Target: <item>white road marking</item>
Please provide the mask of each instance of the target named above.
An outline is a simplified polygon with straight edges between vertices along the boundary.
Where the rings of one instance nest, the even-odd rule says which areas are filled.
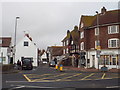
[[[110,87],[105,87],[108,88],[120,88],[120,86],[108,86]]]

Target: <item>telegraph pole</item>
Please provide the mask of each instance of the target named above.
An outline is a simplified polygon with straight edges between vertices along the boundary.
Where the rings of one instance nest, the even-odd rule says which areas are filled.
[[[14,49],[13,54],[13,63],[15,63],[15,59],[16,47],[16,39],[17,27],[17,20],[21,17],[16,17],[15,22],[15,33],[14,42],[14,46],[13,51]]]
[[[99,71],[99,66],[100,54],[101,53],[100,48],[101,50],[99,38],[99,34],[98,32],[97,39],[97,48],[96,55],[98,59],[98,69]],[[96,11],[97,15],[97,21],[96,26],[99,33],[99,16],[98,11]]]

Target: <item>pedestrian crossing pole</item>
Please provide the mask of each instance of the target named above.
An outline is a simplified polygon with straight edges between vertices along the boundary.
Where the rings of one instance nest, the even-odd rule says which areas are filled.
[[[60,72],[64,71],[63,70],[63,65],[61,63],[60,68]]]
[[[56,64],[55,69],[58,70],[58,64]]]

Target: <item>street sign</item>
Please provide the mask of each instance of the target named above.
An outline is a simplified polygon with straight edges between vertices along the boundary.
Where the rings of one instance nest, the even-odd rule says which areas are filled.
[[[101,50],[101,46],[97,46],[96,48],[97,50]]]

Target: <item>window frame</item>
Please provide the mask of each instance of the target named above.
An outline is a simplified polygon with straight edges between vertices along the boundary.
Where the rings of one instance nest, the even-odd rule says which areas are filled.
[[[118,48],[120,45],[119,43],[120,41],[118,38],[110,38],[112,39],[108,39],[108,48]],[[112,46],[112,41],[115,40],[116,42],[115,46]]]
[[[108,26],[108,34],[114,34],[119,33],[119,25],[111,25],[113,26]],[[115,32],[112,32],[113,29],[111,28],[115,27]]]
[[[24,41],[24,45],[22,46],[29,46],[29,42],[28,41]],[[26,42],[27,44],[28,45],[25,44]]]
[[[84,50],[84,42],[81,42],[81,50]]]
[[[83,30],[80,34],[80,37],[81,39],[84,38],[84,32]]]
[[[95,34],[96,36],[99,35],[99,28],[95,28]]]

